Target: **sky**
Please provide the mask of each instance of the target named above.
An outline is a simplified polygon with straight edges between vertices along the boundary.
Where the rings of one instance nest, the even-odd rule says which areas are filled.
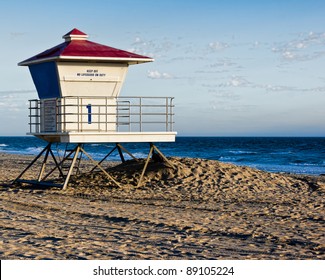
[[[180,136],[325,136],[325,0],[274,0],[270,1],[236,0],[99,0],[93,1],[75,0],[38,1],[0,0],[0,32],[1,36],[0,69],[0,112],[1,118],[0,135],[25,135],[28,130],[28,100],[38,97],[27,67],[16,66],[19,62],[63,42],[62,36],[75,27],[88,34],[91,41],[152,57],[156,61],[138,65],[130,66],[121,94],[125,96],[175,96],[175,129]]]

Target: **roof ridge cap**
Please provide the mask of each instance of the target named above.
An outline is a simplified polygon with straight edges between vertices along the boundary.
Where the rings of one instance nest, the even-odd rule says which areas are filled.
[[[85,33],[76,28],[73,29],[69,32],[62,36],[64,37],[61,37],[66,40],[64,41],[81,40],[86,40],[88,37],[89,36]]]

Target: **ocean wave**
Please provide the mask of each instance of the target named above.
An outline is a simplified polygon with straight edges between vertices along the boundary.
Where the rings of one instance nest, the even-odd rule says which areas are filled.
[[[218,160],[222,161],[233,162],[237,159],[233,157],[224,156],[220,156]]]
[[[258,152],[251,151],[239,150],[228,150],[228,152],[232,154],[245,155],[249,155],[258,154]]]
[[[249,165],[242,163],[236,163],[239,165],[243,166],[247,166],[268,172],[272,172],[281,173],[286,172],[284,173],[301,174],[306,174],[315,175],[324,174],[325,172],[325,167],[321,167],[316,165],[310,166],[312,165],[303,165],[275,164],[265,164],[261,163],[249,164]]]
[[[90,156],[95,160],[99,161],[103,159],[107,154],[92,152],[90,152]],[[119,154],[116,154],[114,153],[112,154],[105,160],[110,161],[120,161],[120,157]],[[87,158],[85,155],[84,158]]]
[[[273,155],[284,155],[293,154],[293,152],[291,151],[280,151],[282,152],[279,151],[277,152],[271,152],[268,154]]]
[[[134,157],[135,156],[137,158],[145,158],[149,155],[144,153],[138,152],[136,153],[132,153]],[[128,154],[127,156],[131,158]]]
[[[237,156],[232,156],[234,157],[228,156],[222,156],[217,159],[224,162],[234,163],[236,164],[239,163],[245,163],[250,165],[252,162],[249,157]],[[256,160],[252,161],[255,162],[255,161]]]
[[[4,144],[0,144],[0,147],[8,147],[10,145]]]
[[[29,147],[27,148],[23,151],[21,152],[28,154],[34,154],[32,155],[37,154],[38,154],[45,148],[43,147]]]
[[[322,163],[314,163],[298,162],[300,163],[295,162],[293,163],[289,163],[289,166],[293,165],[294,166],[305,166],[316,167],[320,167],[324,166],[325,168],[325,164],[324,162]]]

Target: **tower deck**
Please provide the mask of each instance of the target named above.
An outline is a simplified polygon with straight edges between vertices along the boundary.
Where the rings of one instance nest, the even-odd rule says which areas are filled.
[[[169,97],[92,97],[69,97],[40,100],[35,99],[30,101],[29,127],[30,127],[29,135],[33,135],[48,142],[71,143],[115,143],[138,142],[174,142],[176,134],[173,130],[174,118],[174,111],[173,98]]]

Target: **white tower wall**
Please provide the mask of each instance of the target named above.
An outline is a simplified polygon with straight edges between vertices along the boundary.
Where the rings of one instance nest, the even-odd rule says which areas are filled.
[[[117,97],[119,94],[127,73],[128,68],[128,64],[100,63],[88,62],[90,63],[82,62],[83,63],[77,62],[76,63],[70,62],[57,62],[57,66],[61,93],[61,97],[80,96],[108,96]]]

